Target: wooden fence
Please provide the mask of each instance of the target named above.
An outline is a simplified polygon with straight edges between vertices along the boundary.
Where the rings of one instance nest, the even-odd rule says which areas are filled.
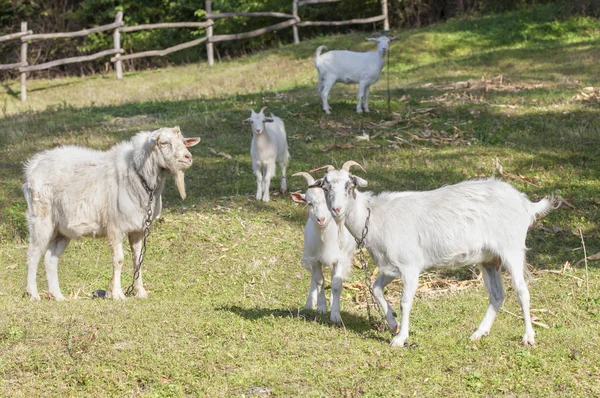
[[[178,51],[199,45],[206,41],[207,60],[209,65],[214,65],[214,43],[251,38],[270,32],[292,27],[294,43],[300,43],[298,28],[312,26],[337,26],[383,22],[383,30],[389,30],[387,0],[380,0],[381,6],[381,14],[373,17],[340,21],[302,21],[298,14],[299,7],[315,4],[337,2],[342,0],[292,0],[292,14],[273,12],[260,12],[212,13],[212,0],[205,0],[206,22],[185,22],[146,24],[133,26],[123,26],[123,13],[119,11],[113,23],[94,28],[81,30],[75,32],[36,34],[27,29],[27,22],[21,22],[21,32],[0,36],[0,42],[20,39],[21,44],[20,59],[18,63],[6,64],[0,64],[0,70],[18,69],[20,73],[20,93],[21,101],[26,101],[27,96],[26,83],[27,73],[51,68],[56,66],[93,60],[107,56],[112,56],[110,60],[114,63],[117,79],[122,79],[123,75],[122,61],[137,58],[155,56],[163,56]],[[114,48],[88,55],[61,59],[30,66],[27,59],[28,43],[39,40],[80,37],[113,29]],[[121,33],[125,33],[143,30],[171,28],[199,28],[206,28],[206,36],[161,50],[155,50],[123,55],[124,51],[121,47]],[[215,19],[234,17],[264,17],[283,18],[287,20],[270,26],[243,33],[215,35],[213,29]]]

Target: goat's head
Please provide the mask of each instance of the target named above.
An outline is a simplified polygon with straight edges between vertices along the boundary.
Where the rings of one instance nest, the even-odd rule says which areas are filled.
[[[252,130],[254,134],[259,135],[263,133],[265,129],[264,123],[272,123],[274,118],[266,117],[265,118],[264,111],[267,107],[263,107],[258,114],[251,108],[251,117],[242,121],[243,124],[252,124]]]
[[[192,166],[192,156],[187,148],[195,145],[201,141],[199,137],[186,138],[182,135],[179,127],[162,128],[151,133],[151,139],[154,144],[158,163],[161,168],[168,170],[172,173],[178,190],[182,199],[186,199],[184,176],[184,172]]]
[[[377,32],[371,36],[373,37],[366,38],[366,40],[376,42],[378,46],[378,50],[384,52],[384,53],[388,51],[390,43],[393,41],[397,40],[397,36],[391,37],[386,33],[387,34],[382,34],[378,32]]]
[[[331,215],[326,202],[324,191],[318,188],[308,188],[305,194],[297,192],[295,193],[291,193],[292,200],[297,203],[306,203],[309,207],[309,217],[318,228],[325,229],[331,220]],[[309,186],[315,182],[314,178],[309,173],[303,172],[293,174],[293,176],[303,176]]]
[[[355,198],[355,187],[367,187],[367,181],[350,173],[350,167],[355,166],[362,168],[357,162],[351,160],[344,163],[340,170],[328,169],[326,176],[313,182],[308,188],[321,188],[324,194],[329,211],[337,223],[342,223],[347,213],[350,206],[350,202]]]

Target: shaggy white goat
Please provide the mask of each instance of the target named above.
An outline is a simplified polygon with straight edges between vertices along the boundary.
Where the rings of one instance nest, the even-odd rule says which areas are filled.
[[[323,190],[316,188],[309,188],[305,194],[297,193],[291,193],[292,200],[298,203],[306,203],[309,207],[309,216],[304,229],[304,250],[302,264],[311,274],[311,284],[305,308],[311,310],[317,309],[317,313],[327,313],[327,308],[323,285],[323,267],[331,267],[331,308],[330,321],[340,326],[342,322],[340,311],[340,298],[344,280],[350,275],[352,259],[356,245],[355,240],[344,226],[338,227],[334,222],[330,222],[332,218],[327,207]],[[314,179],[309,173],[301,172],[292,176],[303,176],[309,185],[314,184]]]
[[[331,171],[323,178],[310,185],[324,190],[328,206],[336,222],[343,223],[354,237],[360,238],[367,223],[368,231],[364,243],[378,267],[381,275],[373,285],[373,293],[386,315],[389,328],[396,335],[391,342],[392,347],[404,346],[409,334],[409,318],[420,272],[431,267],[451,267],[480,265],[489,295],[489,304],[481,324],[471,336],[472,341],[488,334],[505,296],[499,269],[501,264],[510,273],[522,311],[525,325],[524,344],[534,345],[534,335],[530,314],[530,296],[524,276],[527,229],[540,216],[551,210],[554,201],[547,199],[534,203],[508,183],[492,179],[466,181],[431,191],[406,193],[386,192],[378,195],[360,192],[355,188],[367,186],[367,181],[350,173],[348,168],[359,163],[348,160],[339,171]],[[383,296],[384,287],[398,277],[404,282],[401,302],[402,316],[399,328],[394,313]]]
[[[367,40],[376,42],[378,47],[376,51],[366,52],[356,52],[340,50],[330,51],[322,55],[322,51],[327,47],[321,46],[316,49],[314,60],[315,67],[318,71],[318,80],[317,89],[321,96],[324,110],[326,114],[330,114],[331,109],[328,103],[328,95],[333,85],[338,82],[347,83],[359,83],[358,96],[358,103],[356,109],[357,114],[363,111],[369,112],[368,102],[370,86],[378,81],[385,62],[385,54],[389,48],[390,42],[396,40],[397,37],[380,36],[367,38]],[[364,97],[364,102],[361,106],[361,104]]]
[[[196,145],[201,138],[184,138],[178,127],[162,128],[152,132],[139,132],[130,141],[119,143],[106,152],[74,146],[65,146],[42,152],[34,156],[25,166],[25,181],[23,189],[27,203],[27,219],[29,232],[27,292],[33,300],[39,300],[36,278],[39,259],[45,252],[45,263],[49,294],[57,300],[65,300],[59,286],[57,271],[59,259],[71,239],[76,239],[85,236],[107,236],[112,252],[113,274],[107,293],[108,297],[118,300],[126,299],[121,287],[121,273],[123,258],[122,240],[127,234],[131,246],[134,270],[140,257],[149,201],[149,191],[153,190],[152,219],[158,217],[162,206],[161,197],[166,177],[169,172],[173,175],[181,197],[185,198],[184,172],[192,165],[192,156],[186,147]],[[140,270],[138,278],[134,282],[136,297],[147,297]]]
[[[282,120],[271,113],[271,117],[265,117],[263,112],[267,107],[263,107],[258,114],[251,108],[251,116],[243,121],[244,124],[251,124],[253,135],[251,146],[251,153],[253,170],[257,181],[257,188],[256,199],[265,202],[270,200],[269,192],[270,182],[276,171],[276,162],[280,164],[281,174],[280,191],[287,192],[286,175],[286,170],[291,157],[288,150],[286,133],[284,124]]]

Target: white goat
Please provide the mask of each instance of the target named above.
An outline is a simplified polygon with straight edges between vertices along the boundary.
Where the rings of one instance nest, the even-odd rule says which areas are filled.
[[[356,188],[367,186],[367,181],[350,173],[348,168],[359,163],[347,161],[338,172],[333,170],[310,186],[324,189],[329,210],[336,221],[345,225],[353,236],[360,238],[367,223],[369,230],[364,242],[381,274],[373,286],[373,293],[386,315],[389,328],[396,335],[391,342],[392,347],[402,347],[408,339],[410,314],[420,272],[431,267],[450,267],[480,265],[489,295],[489,304],[481,324],[471,336],[472,341],[488,334],[505,296],[499,268],[502,264],[511,275],[522,311],[525,325],[524,344],[534,345],[534,335],[530,314],[530,296],[524,276],[526,270],[525,265],[526,237],[529,226],[536,220],[536,216],[545,214],[551,210],[554,200],[545,198],[534,204],[508,183],[492,179],[466,181],[431,191],[406,193],[388,192],[377,195],[359,192]],[[401,302],[402,316],[399,328],[394,313],[383,296],[384,287],[396,278],[402,278],[403,286]]]
[[[344,280],[350,275],[352,259],[356,245],[355,240],[344,226],[339,227],[331,221],[332,217],[327,207],[323,190],[316,188],[309,188],[305,194],[297,193],[291,193],[292,200],[298,203],[306,203],[309,207],[309,216],[304,229],[304,250],[302,264],[311,274],[311,284],[305,308],[311,310],[317,309],[318,313],[327,313],[327,308],[323,285],[324,281],[322,267],[331,267],[331,308],[330,321],[341,327],[342,321],[340,313],[340,298]],[[309,185],[314,184],[314,179],[309,173],[301,172],[292,176],[303,176]]]
[[[318,71],[318,80],[317,89],[321,96],[324,110],[326,114],[330,114],[331,109],[328,103],[328,95],[333,85],[338,82],[347,83],[359,83],[358,96],[358,103],[356,109],[356,113],[369,112],[368,102],[370,86],[378,81],[383,67],[385,63],[385,54],[389,48],[390,42],[398,38],[379,35],[376,37],[367,38],[367,40],[376,42],[378,47],[376,51],[366,52],[356,52],[340,50],[330,51],[322,55],[321,54],[325,46],[321,46],[316,49],[314,60],[315,67]],[[364,97],[364,104],[360,105]]]
[[[57,271],[59,259],[71,239],[76,239],[85,236],[107,236],[112,252],[113,274],[106,296],[116,300],[126,299],[121,287],[121,273],[123,258],[122,240],[127,234],[131,246],[134,270],[139,262],[150,195],[153,190],[152,220],[160,215],[162,205],[161,196],[168,171],[173,175],[181,197],[185,199],[184,171],[192,166],[192,157],[187,148],[198,143],[201,138],[184,138],[178,127],[162,128],[152,132],[139,132],[130,141],[119,143],[106,152],[74,146],[65,146],[42,152],[33,157],[25,166],[25,181],[23,189],[27,203],[27,219],[29,232],[27,292],[33,300],[39,300],[36,278],[39,259],[44,252],[49,294],[57,300],[65,300],[59,286]],[[133,281],[136,297],[147,297],[140,270],[138,278]]]
[[[253,135],[251,146],[251,153],[253,170],[257,180],[257,188],[256,199],[265,202],[269,202],[270,198],[269,194],[270,182],[276,171],[276,162],[279,163],[281,170],[281,178],[280,189],[283,193],[287,191],[286,176],[286,170],[291,157],[288,150],[286,133],[284,124],[282,120],[271,113],[271,117],[265,117],[263,112],[267,107],[263,107],[258,114],[251,108],[251,116],[243,121],[244,124],[251,124]]]

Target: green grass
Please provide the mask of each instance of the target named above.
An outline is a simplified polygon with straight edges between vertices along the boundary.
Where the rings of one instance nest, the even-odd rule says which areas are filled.
[[[317,45],[362,50],[373,48],[361,35],[326,37],[209,67],[204,64],[126,74],[118,83],[112,75],[46,80],[29,79],[29,102],[19,103],[18,81],[4,81],[0,93],[0,308],[0,396],[248,396],[264,394],[312,396],[552,396],[600,396],[600,272],[597,262],[590,262],[587,273],[582,264],[562,274],[551,273],[583,258],[580,229],[589,255],[600,251],[600,114],[597,100],[581,101],[577,97],[585,86],[599,87],[600,25],[593,19],[561,18],[561,9],[551,6],[499,16],[457,21],[420,30],[401,32],[390,53],[391,114],[387,109],[387,73],[372,89],[371,114],[355,115],[356,86],[335,86],[330,97],[333,115],[322,115],[311,57]],[[329,163],[338,165],[351,158],[364,164],[372,191],[430,189],[476,177],[498,175],[493,162],[497,156],[505,171],[537,182],[509,181],[534,200],[548,194],[563,195],[574,207],[554,211],[530,229],[528,261],[539,272],[530,286],[534,313],[549,329],[536,327],[536,347],[522,347],[523,322],[503,311],[486,339],[473,343],[467,338],[478,325],[487,304],[487,294],[479,282],[461,291],[420,291],[413,308],[409,349],[389,349],[390,334],[370,328],[361,292],[351,288],[363,279],[362,271],[355,268],[342,296],[343,329],[328,325],[328,318],[303,309],[310,278],[300,265],[305,210],[280,194],[267,205],[255,201],[249,151],[251,132],[239,123],[254,109],[266,106],[286,122],[292,159],[289,174]],[[110,252],[104,239],[73,241],[62,258],[58,273],[67,302],[31,302],[24,295],[27,234],[21,188],[23,162],[38,151],[67,143],[105,149],[143,129],[179,125],[186,136],[202,136],[202,142],[192,149],[195,165],[187,172],[188,200],[181,202],[171,181],[166,188],[164,216],[154,224],[143,269],[149,300],[130,299],[123,303],[87,299],[92,291],[106,287],[111,275]],[[472,277],[470,271],[429,274],[422,279],[445,277],[453,287]],[[504,309],[519,314],[516,295],[505,279],[508,294]],[[399,311],[400,282],[392,283],[386,295]],[[426,137],[452,138],[459,129],[463,135],[452,144],[437,145]],[[290,190],[304,190],[303,179],[289,178]],[[37,285],[45,291],[45,275],[41,263]],[[370,141],[356,141],[355,134],[375,137]],[[124,272],[123,285],[131,282],[131,272]],[[213,153],[226,152],[231,159]]]

